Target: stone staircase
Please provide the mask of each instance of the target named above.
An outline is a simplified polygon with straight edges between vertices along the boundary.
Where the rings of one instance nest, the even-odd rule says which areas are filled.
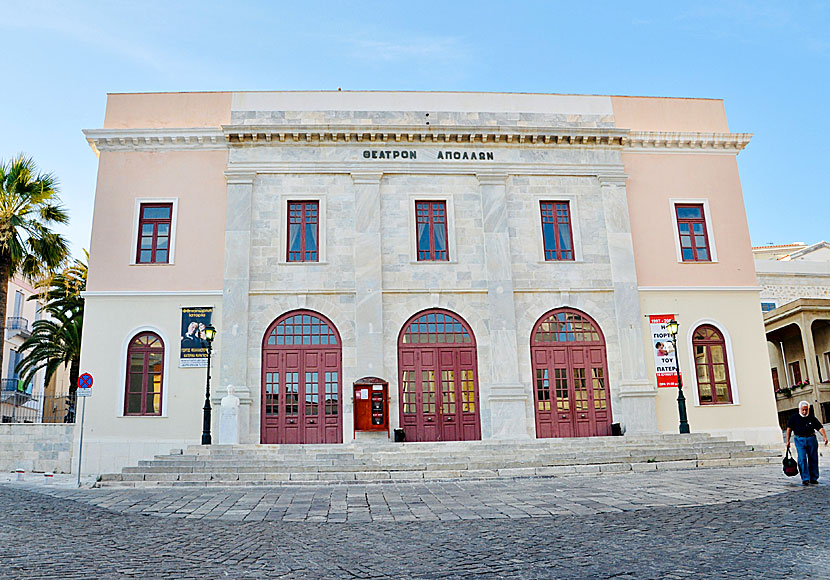
[[[213,486],[330,483],[374,483],[437,480],[537,477],[618,472],[758,465],[780,461],[780,452],[703,434],[669,435],[551,439],[524,441],[491,441],[424,443],[356,442],[340,445],[255,445],[209,446],[193,445],[123,469],[122,473],[102,475],[96,485],[137,487],[154,486]]]

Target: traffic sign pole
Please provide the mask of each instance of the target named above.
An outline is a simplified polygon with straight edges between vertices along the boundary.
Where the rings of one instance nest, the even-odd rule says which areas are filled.
[[[78,458],[78,467],[77,486],[80,487],[81,483],[81,473],[84,423],[86,399],[92,394],[93,376],[89,373],[84,373],[79,376],[77,383],[78,388],[76,391],[76,406],[78,397],[82,397],[83,399],[81,418],[79,447]]]
[[[86,397],[83,397],[82,411],[81,418],[80,435],[79,448],[78,469],[77,486],[80,487],[81,485],[80,478],[81,480],[81,463],[82,459],[83,439],[84,418],[85,414]]]

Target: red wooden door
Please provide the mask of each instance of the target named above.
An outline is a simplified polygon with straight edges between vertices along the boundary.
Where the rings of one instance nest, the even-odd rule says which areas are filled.
[[[604,340],[596,323],[582,313],[569,309],[560,309],[547,314],[537,323],[532,340],[531,352],[535,384],[534,397],[537,438],[610,435],[611,418],[607,382],[607,367]]]
[[[399,344],[399,383],[401,424],[409,441],[441,441],[476,440],[481,439],[476,366],[476,353],[471,331],[461,319],[445,311],[433,310],[417,315],[404,326]]]
[[[341,356],[339,338],[333,325],[318,314],[310,312],[293,312],[279,318],[266,332],[263,347],[261,443],[342,443]]]

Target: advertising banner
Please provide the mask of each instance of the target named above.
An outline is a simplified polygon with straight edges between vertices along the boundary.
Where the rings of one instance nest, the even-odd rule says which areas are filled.
[[[667,323],[676,317],[672,314],[664,315],[649,315],[657,382],[657,387],[678,387],[676,364],[676,354],[672,345],[671,336],[666,327]]]
[[[207,367],[207,343],[205,339],[204,330],[211,323],[212,307],[186,307],[182,308],[181,329],[180,367]]]

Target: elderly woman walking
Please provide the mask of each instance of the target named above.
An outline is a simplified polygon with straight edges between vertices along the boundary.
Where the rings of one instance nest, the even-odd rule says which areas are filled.
[[[824,445],[828,445],[828,438],[824,427],[814,416],[809,416],[810,404],[803,400],[799,402],[798,413],[791,416],[787,424],[786,437],[786,447],[790,447],[791,433],[795,434],[794,438],[798,456],[798,463],[803,485],[818,484],[819,475],[818,442],[815,434],[816,430],[824,437]]]

